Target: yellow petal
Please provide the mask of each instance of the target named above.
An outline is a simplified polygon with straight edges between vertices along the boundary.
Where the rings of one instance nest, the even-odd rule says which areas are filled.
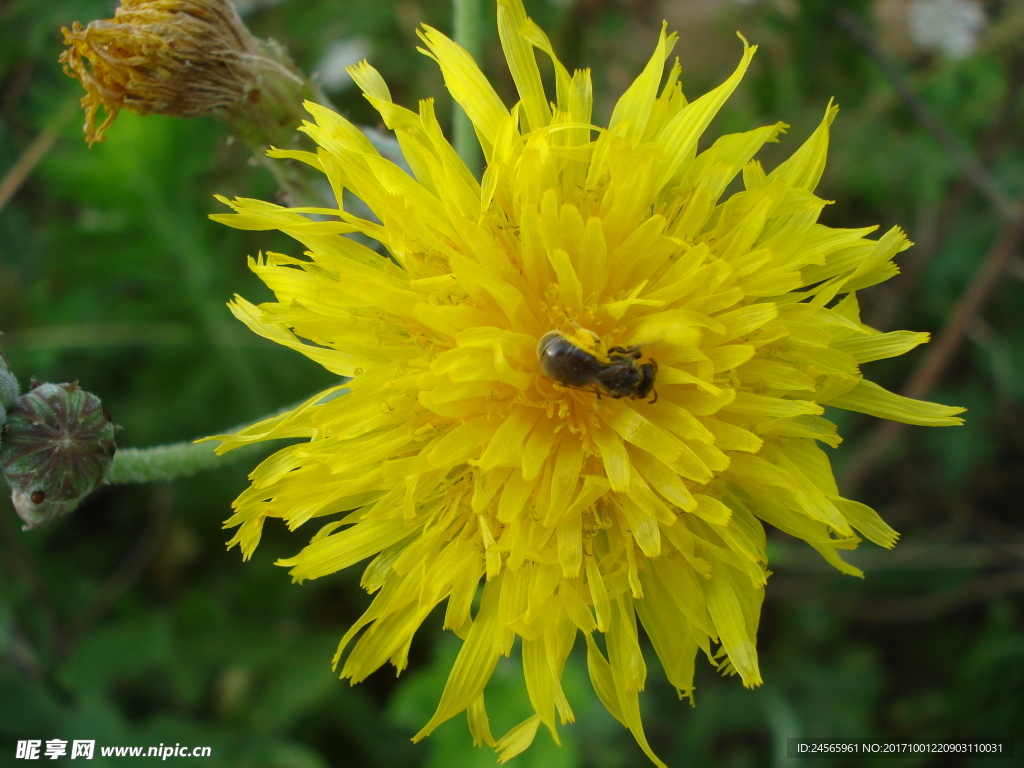
[[[895,421],[922,426],[953,426],[962,424],[964,420],[955,415],[965,411],[965,408],[949,406],[904,397],[891,392],[868,380],[861,380],[853,389],[841,396],[827,401],[828,405]]]
[[[830,101],[821,124],[808,139],[789,159],[778,166],[773,173],[785,179],[792,186],[813,191],[817,185],[823,172],[827,155],[829,135],[829,127],[840,109]]]
[[[657,187],[662,187],[679,172],[686,162],[691,160],[699,138],[718,111],[738,85],[748,67],[757,46],[749,46],[744,39],[744,53],[736,70],[723,84],[686,106],[662,129],[657,138],[658,143],[667,148],[667,155],[659,173]]]
[[[666,35],[667,24],[663,23],[655,51],[642,73],[623,94],[615,105],[609,123],[609,129],[613,129],[621,123],[627,123],[625,138],[632,143],[637,143],[644,134],[647,124],[661,81],[665,63],[677,40],[676,34]]]
[[[536,130],[550,124],[551,116],[532,45],[523,37],[523,29],[527,20],[526,13],[521,0],[498,0],[498,29],[500,41],[514,81],[521,97],[525,114],[526,130]]]
[[[470,55],[460,46],[432,27],[425,25],[418,33],[428,49],[427,53],[438,62],[448,88],[456,102],[465,110],[481,138],[485,156],[489,159],[490,152],[502,123],[510,115],[496,92]]]
[[[412,739],[416,743],[427,736],[439,725],[460,712],[472,706],[480,697],[502,653],[505,633],[498,620],[498,604],[502,580],[500,576],[486,583],[484,588],[480,607],[471,629],[456,659],[435,713],[427,724]]]
[[[913,349],[919,345],[928,342],[931,336],[927,333],[904,331],[893,332],[853,337],[832,341],[832,346],[852,356],[859,363],[867,362],[899,356]]]
[[[741,677],[746,687],[754,687],[762,683],[758,665],[755,641],[755,628],[750,626],[746,618],[743,603],[751,600],[749,587],[744,587],[729,566],[720,563],[715,569],[711,579],[706,582],[704,590],[709,612],[714,622],[723,646],[732,664]]]
[[[510,760],[524,751],[532,744],[541,721],[538,716],[532,716],[516,726],[498,740],[496,746],[499,751],[498,763],[503,764]]]

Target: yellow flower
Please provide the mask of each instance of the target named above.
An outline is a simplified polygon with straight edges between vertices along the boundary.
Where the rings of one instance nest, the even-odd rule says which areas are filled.
[[[308,249],[305,260],[270,252],[251,264],[278,299],[258,307],[238,297],[231,310],[256,333],[292,348],[351,380],[342,396],[335,390],[223,440],[222,450],[265,439],[302,438],[259,465],[228,522],[246,559],[254,552],[266,517],[282,518],[292,530],[315,518],[334,516],[287,565],[297,581],[325,576],[371,557],[361,585],[376,597],[337,650],[342,676],[358,683],[388,661],[402,671],[417,627],[442,602],[445,625],[464,641],[435,714],[415,739],[464,710],[475,742],[497,746],[502,762],[528,747],[541,723],[551,731],[574,718],[559,681],[569,653],[582,633],[596,695],[659,766],[642,730],[638,696],[647,675],[638,635],[638,617],[674,687],[691,697],[696,652],[749,687],[761,683],[754,640],[767,576],[763,521],[806,541],[842,572],[860,574],[837,554],[865,538],[890,548],[898,536],[872,509],[840,496],[820,443],[837,446],[836,427],[823,417],[823,404],[920,425],[957,425],[957,408],[905,399],[863,379],[859,364],[901,354],[928,340],[925,333],[875,331],[860,322],[855,292],[897,274],[892,258],[910,244],[898,228],[869,240],[870,229],[833,229],[815,222],[826,202],[812,193],[822,173],[834,108],[791,158],[769,173],[752,156],[786,128],[782,123],[724,137],[699,154],[697,140],[745,73],[755,49],[746,45],[740,66],[721,86],[689,103],[681,93],[678,62],[662,77],[676,37],[662,33],[648,65],[615,106],[607,129],[593,126],[590,72],[568,73],[518,0],[498,0],[499,34],[521,101],[509,111],[467,53],[432,27],[421,30],[426,54],[438,61],[452,95],[471,117],[488,163],[478,184],[443,136],[429,99],[415,113],[395,104],[380,74],[364,61],[349,71],[400,143],[413,176],[381,157],[355,126],[322,106],[307,105],[315,120],[302,128],[320,147],[317,153],[273,151],[324,171],[340,202],[344,189],[367,203],[378,222],[336,209],[288,209],[252,199],[229,203],[237,213],[213,217],[234,227],[287,232]],[[509,654],[518,636],[532,714],[498,740],[489,731],[483,691],[500,657]],[[554,104],[544,94],[535,49],[551,57],[557,86]],[[382,242],[393,262],[345,236],[354,231]],[[738,173],[745,190],[721,199]]]

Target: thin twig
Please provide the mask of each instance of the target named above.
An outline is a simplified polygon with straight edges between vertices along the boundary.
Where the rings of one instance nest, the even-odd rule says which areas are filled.
[[[928,354],[912,375],[902,393],[909,397],[920,398],[929,393],[952,360],[964,339],[973,317],[981,309],[1024,238],[1024,209],[1021,202],[1011,200],[975,156],[964,147],[914,91],[897,65],[881,51],[871,35],[850,11],[841,10],[836,13],[836,21],[866,52],[877,64],[896,92],[922,125],[942,145],[965,179],[988,200],[1005,222],[999,237],[973,278],[967,290],[962,294]],[[858,457],[845,473],[843,486],[849,492],[853,492],[869,476],[905,426],[895,422],[885,422],[877,427],[866,439]]]
[[[44,635],[51,640],[53,653],[60,657],[67,645],[67,635],[59,617],[55,601],[49,588],[19,530],[14,524],[14,517],[4,510],[4,514],[0,514],[0,543],[3,553],[0,563],[7,568],[13,579],[21,579],[26,586],[32,601],[32,611],[44,626]]]
[[[849,613],[859,620],[881,623],[918,623],[937,619],[947,614],[979,604],[988,603],[1002,596],[1024,591],[1024,573],[1020,570],[1009,570],[978,577],[958,587],[922,596],[884,598],[876,595],[862,600],[850,608]]]
[[[1021,246],[1024,236],[1024,208],[1018,203],[1016,217],[1006,224],[995,243],[954,308],[928,355],[911,377],[904,390],[907,397],[921,398],[930,391],[964,339],[970,320],[982,307],[1004,272],[1010,259]]]
[[[842,554],[843,559],[871,574],[886,572],[933,572],[966,571],[978,572],[1008,569],[1017,572],[1024,566],[1024,540],[1020,537],[962,544],[955,538],[945,537],[928,541],[917,540],[901,542],[892,551],[873,546],[863,546],[854,551]],[[838,574],[835,568],[804,542],[772,538],[768,547],[769,562],[775,575],[780,577],[797,576],[802,573]]]
[[[52,127],[44,130],[31,142],[0,182],[0,210],[2,210],[28,177],[38,162],[42,159],[53,144],[58,135],[58,128]]]
[[[173,485],[158,485],[153,490],[152,510],[146,525],[133,547],[111,574],[90,602],[81,611],[72,624],[72,640],[82,638],[89,630],[131,587],[144,573],[159,552],[167,531],[173,500]]]
[[[944,148],[963,175],[988,200],[1004,219],[1012,220],[1017,216],[1018,208],[1003,191],[995,180],[975,157],[918,96],[910,86],[907,80],[896,64],[881,51],[868,30],[863,27],[854,14],[845,10],[839,10],[835,17],[837,22],[865,51],[875,61],[899,96],[920,122]]]
[[[1024,204],[1018,203],[1014,205],[1017,215],[1006,223],[998,238],[957,303],[927,355],[911,376],[903,390],[905,397],[923,398],[930,392],[953,359],[964,339],[972,319],[981,309],[1005,272],[1012,258],[1024,243]],[[869,476],[905,425],[897,422],[883,422],[865,440],[858,458],[846,472],[843,485],[848,492],[854,491]]]
[[[19,627],[17,623],[12,621],[7,630],[8,636],[4,653],[12,666],[26,679],[35,682],[44,677],[44,673],[39,653],[34,646],[31,640]]]
[[[961,176],[949,188],[937,209],[930,209],[913,250],[901,264],[902,274],[900,280],[894,281],[888,293],[871,314],[871,325],[880,328],[888,328],[902,309],[906,307],[932,259],[945,239],[949,227],[966,201],[972,185],[965,177]],[[1007,140],[1013,133],[1018,105],[1024,89],[1024,56],[1018,56],[1011,65],[1010,81],[996,118],[985,132],[980,142],[979,159],[985,169],[996,162]]]
[[[882,595],[870,592],[836,602],[836,607],[842,613],[858,622],[909,624],[933,621],[952,613],[1024,591],[1024,571],[1013,569],[979,574],[960,586],[927,594],[902,597]],[[771,577],[771,588],[765,593],[768,599],[789,602],[820,594],[822,582],[798,576],[780,576],[776,574]]]

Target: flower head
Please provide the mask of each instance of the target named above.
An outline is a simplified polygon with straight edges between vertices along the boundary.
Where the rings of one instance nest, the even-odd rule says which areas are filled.
[[[371,557],[361,583],[376,599],[343,639],[336,657],[342,676],[358,682],[389,661],[401,671],[417,627],[441,603],[445,625],[464,640],[436,712],[417,738],[464,710],[475,741],[497,746],[503,761],[527,748],[541,724],[552,731],[574,717],[559,680],[568,655],[582,633],[595,692],[656,764],[641,724],[638,695],[647,675],[637,632],[641,623],[678,693],[691,697],[696,652],[749,686],[760,684],[755,639],[766,576],[764,521],[806,541],[844,573],[860,573],[838,556],[864,537],[888,548],[898,536],[870,508],[840,496],[823,449],[840,442],[823,404],[922,425],[952,425],[960,409],[905,399],[863,379],[860,363],[902,354],[928,339],[924,333],[879,333],[860,322],[855,292],[897,274],[892,258],[910,244],[898,228],[869,240],[870,229],[832,229],[815,222],[826,202],[812,194],[823,168],[834,107],[793,157],[768,173],[752,157],[786,128],[782,123],[722,137],[701,153],[696,142],[746,71],[755,49],[746,45],[739,67],[723,84],[692,102],[683,98],[677,63],[663,76],[676,37],[661,32],[651,61],[615,106],[607,129],[593,126],[590,72],[568,73],[518,0],[498,0],[499,35],[521,100],[509,110],[465,51],[435,29],[423,27],[424,52],[440,65],[450,92],[472,119],[488,164],[478,183],[443,137],[429,99],[415,113],[394,103],[380,74],[364,61],[349,72],[401,143],[412,176],[381,157],[351,122],[313,103],[304,130],[320,145],[317,153],[275,151],[323,170],[341,201],[344,189],[367,203],[377,222],[340,209],[288,209],[256,200],[235,200],[234,213],[213,217],[235,227],[286,231],[309,249],[304,259],[269,252],[251,264],[278,299],[257,307],[238,297],[231,309],[255,332],[296,350],[350,381],[343,397],[317,396],[299,408],[222,439],[222,450],[262,439],[302,438],[259,465],[227,525],[240,527],[231,542],[250,557],[270,516],[292,527],[333,515],[299,554],[283,562],[297,581],[325,576]],[[483,689],[501,656],[509,654],[517,637],[533,713],[500,739],[491,737]],[[538,49],[554,64],[556,97],[549,103],[535,56]],[[345,236],[356,231],[382,242],[391,260]],[[744,190],[723,199],[726,188],[741,173]]]

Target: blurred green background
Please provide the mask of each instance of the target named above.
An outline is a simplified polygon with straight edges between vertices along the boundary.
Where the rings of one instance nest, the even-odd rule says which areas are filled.
[[[273,561],[296,552],[305,539],[270,525],[252,563],[225,549],[221,522],[245,481],[246,466],[232,466],[175,484],[101,489],[68,520],[24,534],[7,500],[0,498],[0,766],[14,765],[17,739],[87,738],[106,745],[209,744],[213,758],[170,762],[255,768],[493,766],[493,753],[473,748],[461,717],[418,746],[408,739],[431,715],[458,644],[434,617],[414,644],[410,670],[397,680],[384,670],[354,689],[336,679],[328,666],[337,640],[370,600],[358,587],[359,568],[297,587]],[[752,692],[699,661],[695,710],[677,700],[654,662],[643,703],[650,742],[670,766],[783,766],[786,737],[962,740],[1016,735],[1024,722],[1024,411],[1024,259],[1014,250],[982,306],[959,323],[963,341],[930,394],[941,402],[969,406],[967,426],[953,430],[908,429],[880,442],[874,420],[841,413],[846,443],[832,455],[845,492],[875,506],[904,537],[893,553],[866,544],[849,559],[866,569],[866,580],[841,576],[796,543],[770,533],[771,568],[759,642],[765,686]],[[235,291],[258,303],[270,294],[246,269],[244,256],[268,249],[297,253],[300,248],[278,235],[235,231],[208,221],[214,193],[276,199],[275,182],[216,121],[121,115],[102,144],[89,151],[81,138],[80,86],[59,71],[60,26],[112,16],[111,0],[0,1],[0,179],[35,149],[43,156],[0,212],[0,331],[13,368],[22,379],[81,380],[124,426],[120,445],[144,446],[202,436],[259,416],[331,383],[331,376],[311,362],[248,333],[224,307]],[[1024,3],[957,0],[527,0],[528,11],[548,32],[569,67],[594,67],[598,123],[649,56],[662,18],[680,32],[684,87],[692,97],[724,79],[740,56],[736,29],[761,46],[751,71],[708,135],[785,120],[792,130],[761,156],[770,169],[814,128],[833,95],[841,106],[820,195],[835,200],[822,219],[831,226],[902,225],[919,245],[903,257],[904,274],[861,295],[865,321],[880,328],[941,331],[1006,225],[879,67],[878,53],[1011,200],[1024,192]],[[435,65],[414,51],[419,21],[451,30],[451,9],[443,0],[249,1],[238,6],[255,34],[283,41],[306,71],[319,70],[334,103],[358,123],[377,123],[341,68],[365,55],[382,72],[400,104],[436,95],[442,117],[450,104]],[[630,736],[603,710],[589,686],[584,660],[573,657],[565,685],[578,717],[556,749],[544,733],[514,767],[605,768],[648,764]],[[513,660],[499,667],[487,695],[496,733],[520,719],[527,701]],[[509,104],[514,89],[500,55],[490,2],[481,0],[486,38],[485,68]],[[927,349],[867,367],[872,378],[898,391],[926,358]],[[1006,765],[985,760],[906,758],[899,765]],[[817,760],[808,765],[854,766],[857,760]],[[132,763],[95,756],[94,766]]]

